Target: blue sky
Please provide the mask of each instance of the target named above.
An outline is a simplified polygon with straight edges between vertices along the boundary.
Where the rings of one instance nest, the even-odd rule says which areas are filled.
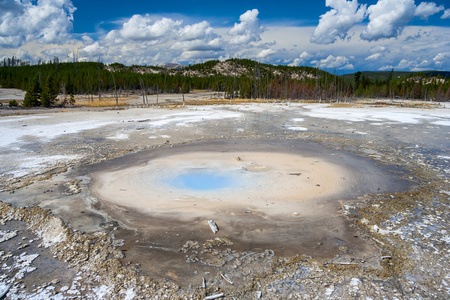
[[[212,59],[225,59],[231,57],[247,58],[275,64],[318,66],[322,69],[335,70],[340,74],[366,70],[450,70],[450,1],[381,0],[271,1],[234,1],[221,2],[200,0],[182,1],[125,1],[17,0],[0,0],[0,58],[14,56],[35,62],[39,59],[47,60],[57,56],[63,61],[72,61],[74,54],[80,60],[101,60],[106,63],[119,62],[127,64],[140,64],[155,65],[171,62],[191,64]]]

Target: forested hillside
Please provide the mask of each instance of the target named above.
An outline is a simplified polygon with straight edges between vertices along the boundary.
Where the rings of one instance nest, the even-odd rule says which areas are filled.
[[[3,63],[0,69],[0,87],[17,88],[29,91],[45,88],[51,92],[70,94],[100,95],[105,92],[130,93],[188,93],[193,89],[211,90],[225,92],[225,98],[274,99],[301,99],[334,100],[365,97],[386,98],[419,99],[438,101],[450,101],[450,80],[440,74],[428,73],[430,74],[412,73],[399,75],[395,72],[385,72],[384,76],[366,76],[367,73],[358,72],[349,76],[336,76],[328,72],[309,67],[297,67],[268,65],[245,59],[230,59],[222,62],[216,60],[175,69],[150,66],[128,66],[118,63],[107,65],[100,62],[84,62],[60,63],[56,60],[37,65],[11,64]]]

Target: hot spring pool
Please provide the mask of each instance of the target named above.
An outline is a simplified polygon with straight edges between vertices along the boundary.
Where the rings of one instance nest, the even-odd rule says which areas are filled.
[[[106,171],[96,175],[93,191],[102,201],[152,215],[171,216],[177,219],[189,219],[208,216],[226,211],[260,211],[264,214],[278,215],[282,214],[289,215],[300,210],[304,213],[312,209],[311,202],[336,194],[346,189],[350,176],[345,168],[317,158],[284,153],[262,152],[211,152],[191,152],[159,157],[137,166],[126,167],[117,171]]]
[[[166,183],[173,187],[180,189],[188,189],[200,191],[205,191],[235,188],[244,188],[245,185],[239,185],[239,180],[240,174],[235,174],[231,173],[225,174],[216,169],[192,169],[187,172],[168,179],[167,178]]]

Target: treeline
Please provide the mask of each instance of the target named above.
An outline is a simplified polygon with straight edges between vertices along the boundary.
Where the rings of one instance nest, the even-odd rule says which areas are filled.
[[[160,67],[136,66],[128,66],[118,63],[107,65],[100,62],[83,62],[61,63],[56,59],[39,65],[3,65],[0,69],[0,87],[17,88],[30,91],[38,84],[66,95],[82,94],[101,97],[103,93],[129,94],[134,93],[152,94],[159,93],[188,93],[193,89],[217,91],[217,95],[229,99],[237,98],[282,100],[309,99],[328,101],[336,101],[359,97],[417,99],[440,101],[450,101],[450,82],[447,78],[431,77],[415,72],[410,77],[396,78],[393,71],[384,79],[371,79],[358,72],[351,78],[335,75],[317,68],[280,66],[259,63],[248,59],[231,59],[223,62],[215,60],[178,69],[168,69]]]
[[[450,80],[439,74],[434,77],[432,72],[426,73],[422,73],[418,72],[406,74],[401,72],[402,76],[396,76],[397,73],[392,70],[385,80],[377,78],[371,79],[360,72],[354,73],[354,82],[355,90],[352,96],[360,98],[366,97],[375,98],[415,99],[438,101],[441,102],[450,100]]]

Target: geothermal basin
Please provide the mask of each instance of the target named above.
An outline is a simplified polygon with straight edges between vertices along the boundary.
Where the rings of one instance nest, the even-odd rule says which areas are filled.
[[[375,165],[372,161],[319,145],[277,140],[215,140],[161,148],[127,155],[108,162],[82,168],[79,172],[92,174],[91,193],[99,200],[97,207],[121,223],[121,228],[128,228],[115,236],[130,241],[130,234],[137,241],[125,243],[128,261],[136,259],[142,262],[141,268],[153,276],[172,279],[181,285],[200,280],[191,276],[198,268],[211,268],[211,264],[188,264],[185,255],[179,252],[187,242],[225,238],[232,242],[232,249],[240,251],[256,251],[273,250],[275,254],[290,257],[303,254],[313,255],[318,259],[326,260],[344,252],[353,258],[369,257],[378,253],[378,249],[358,236],[339,212],[340,200],[350,200],[365,193],[400,190],[406,186],[399,178],[383,167]],[[208,220],[214,220],[220,231],[214,235],[208,225]]]
[[[172,216],[176,219],[189,220],[200,217],[205,218],[232,211],[257,211],[266,215],[284,217],[300,212],[304,215],[312,213],[311,208],[317,200],[344,191],[348,186],[349,172],[344,168],[317,158],[291,154],[263,152],[196,152],[168,156],[151,160],[143,165],[127,167],[118,171],[102,172],[95,176],[94,193],[105,202],[154,215]]]

